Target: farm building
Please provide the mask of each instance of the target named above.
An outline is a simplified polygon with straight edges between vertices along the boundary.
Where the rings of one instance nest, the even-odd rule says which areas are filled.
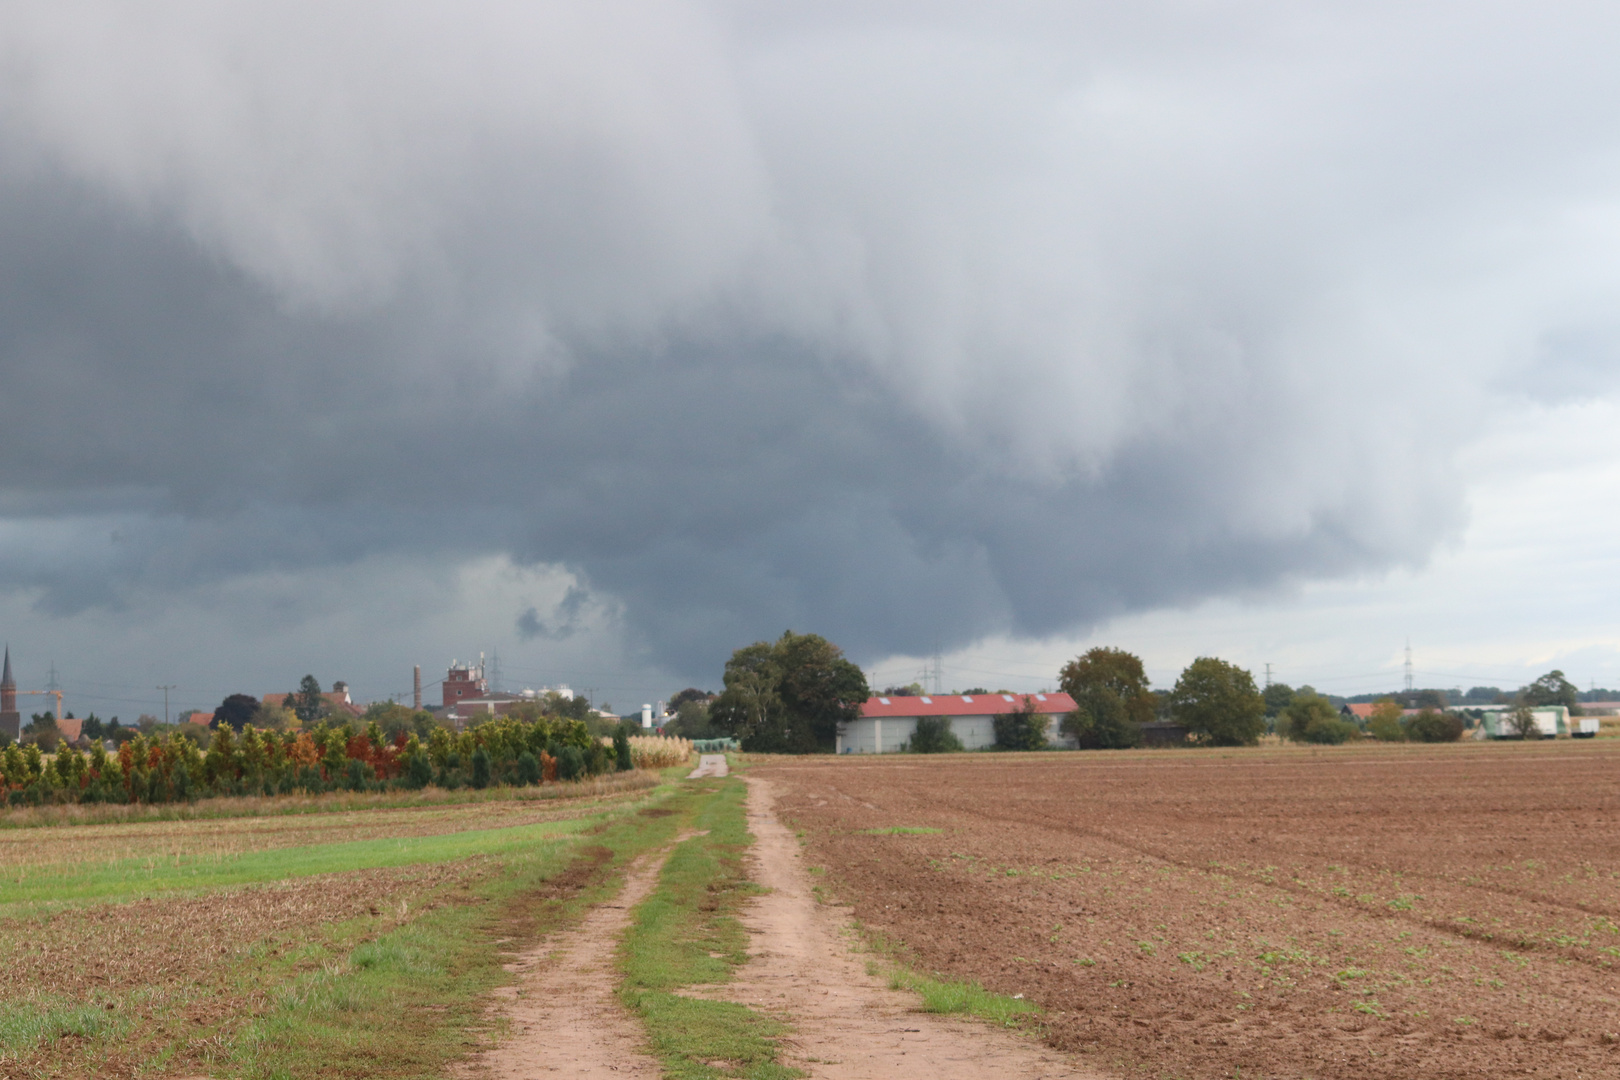
[[[1509,728],[1509,715],[1515,707],[1503,705],[1499,706],[1486,706],[1479,710],[1484,715],[1474,734],[1475,739],[1517,738],[1517,734]],[[1568,709],[1563,706],[1540,706],[1531,709],[1542,738],[1554,738],[1558,736],[1571,734]]]
[[[900,751],[913,733],[920,717],[946,717],[953,732],[968,750],[982,749],[994,743],[993,716],[1020,710],[1027,697],[1048,720],[1048,740],[1055,746],[1069,743],[1057,730],[1061,717],[1075,708],[1073,698],[1063,693],[1012,694],[997,693],[973,695],[939,695],[872,697],[863,704],[859,718],[842,726],[837,738],[836,753],[880,753]]]

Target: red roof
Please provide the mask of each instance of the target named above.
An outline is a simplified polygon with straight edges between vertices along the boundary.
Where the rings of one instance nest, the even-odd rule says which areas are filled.
[[[861,707],[862,717],[897,717],[991,715],[1014,712],[1022,708],[1026,697],[1032,699],[1037,712],[1044,714],[1068,713],[1076,707],[1072,697],[1063,693],[1017,694],[992,693],[967,696],[959,695],[936,695],[877,697],[870,698]]]
[[[83,718],[64,717],[57,720],[57,726],[62,738],[69,742],[75,742],[79,739],[82,732]]]
[[[1370,719],[1374,710],[1380,703],[1352,703],[1345,706],[1353,715],[1362,720]],[[1415,708],[1406,708],[1401,710],[1403,716],[1415,715],[1423,710]]]
[[[346,691],[322,692],[322,699],[331,707],[332,711],[341,712],[353,717],[363,716],[363,711],[352,703]],[[298,698],[298,693],[294,691],[290,693],[274,693],[261,695],[263,705],[269,707],[282,707],[288,696]]]

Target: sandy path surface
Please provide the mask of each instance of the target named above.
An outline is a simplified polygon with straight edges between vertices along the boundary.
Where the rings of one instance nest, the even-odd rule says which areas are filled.
[[[662,1077],[661,1063],[644,1052],[645,1032],[614,995],[620,979],[614,965],[614,953],[630,921],[630,910],[650,893],[670,849],[646,855],[632,864],[621,892],[610,902],[594,906],[577,927],[550,938],[507,967],[523,976],[518,984],[495,991],[508,1002],[502,1007],[511,1024],[510,1038],[472,1059],[460,1076],[509,1080],[558,1076],[586,1078]]]
[[[742,920],[752,935],[751,960],[738,971],[737,980],[719,988],[721,995],[786,1019],[796,1030],[784,1043],[783,1062],[824,1080],[998,1078],[1096,1078],[1062,1055],[1018,1034],[979,1023],[916,1012],[916,995],[887,989],[885,982],[866,974],[864,960],[852,954],[843,931],[851,916],[848,909],[819,904],[813,895],[796,837],[774,817],[771,782],[749,777],[748,824],[756,840],[750,856],[752,877],[772,891],[751,901]]]
[[[693,779],[705,777],[726,777],[728,773],[728,764],[725,754],[702,754],[700,758],[698,768],[689,774],[688,778]]]

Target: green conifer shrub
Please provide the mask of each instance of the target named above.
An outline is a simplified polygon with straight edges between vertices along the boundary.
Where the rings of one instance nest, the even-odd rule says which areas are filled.
[[[541,769],[539,761],[532,752],[525,750],[518,756],[517,767],[517,777],[520,784],[526,786],[537,784],[541,781]]]
[[[432,779],[432,764],[427,752],[419,752],[411,757],[408,772],[408,782],[411,787],[422,788],[428,785]]]
[[[585,773],[586,767],[585,758],[579,747],[569,744],[560,747],[556,753],[559,779],[567,781],[577,780]]]

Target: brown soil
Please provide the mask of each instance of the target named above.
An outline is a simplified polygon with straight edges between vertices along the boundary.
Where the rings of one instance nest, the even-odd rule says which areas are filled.
[[[783,817],[807,833],[810,856],[863,923],[907,947],[917,966],[1032,999],[1046,1009],[1050,1043],[1121,1073],[1206,1077],[1462,1078],[1505,1073],[1550,1077],[1620,1075],[1620,745],[1559,743],[1516,745],[907,757],[759,762],[750,773],[780,786]],[[935,835],[867,835],[861,831],[898,826],[941,828]]]
[[[614,965],[614,953],[630,922],[630,909],[651,893],[668,850],[641,858],[633,864],[617,897],[593,907],[576,927],[550,938],[506,967],[521,976],[517,985],[496,990],[501,1012],[510,1024],[510,1037],[468,1062],[459,1075],[514,1080],[552,1075],[586,1078],[635,1077],[660,1078],[662,1065],[642,1049],[646,1040],[640,1025],[622,1006],[613,992],[620,981]],[[586,861],[550,884],[559,896],[573,890],[591,877],[596,868]]]
[[[829,1080],[911,1080],[978,1080],[985,1077],[1029,1078],[1094,1076],[1025,1036],[972,1022],[918,1013],[915,995],[889,990],[851,952],[851,941],[844,933],[850,911],[817,903],[803,864],[800,845],[772,811],[772,784],[750,775],[748,801],[749,828],[757,840],[749,854],[751,878],[771,891],[750,901],[741,919],[752,936],[750,961],[739,970],[736,980],[714,989],[714,994],[780,1017],[794,1029],[786,1043],[783,1063],[803,1069],[809,1076]]]
[[[296,878],[274,884],[217,890],[203,899],[149,899],[62,909],[38,918],[0,919],[0,964],[22,996],[83,998],[170,986],[195,986],[218,978],[233,963],[260,952],[272,957],[321,937],[326,926],[354,919],[369,919],[372,934],[382,934],[407,921],[429,891],[475,877],[481,871],[468,861]]]

